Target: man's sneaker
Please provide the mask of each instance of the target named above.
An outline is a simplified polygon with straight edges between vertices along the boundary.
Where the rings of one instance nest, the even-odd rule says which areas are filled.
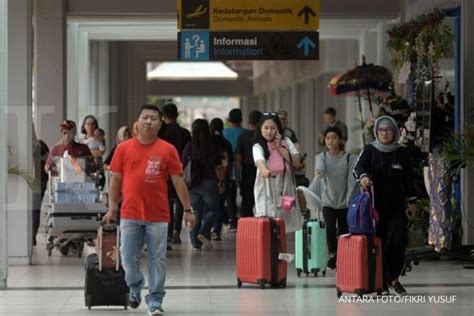
[[[337,260],[335,255],[331,255],[327,263],[327,267],[330,269],[334,270],[336,267],[336,262]]]
[[[389,288],[390,287],[395,291],[397,295],[406,295],[407,293],[404,287],[398,281],[394,283],[396,284],[389,284]]]
[[[138,292],[138,294],[134,293],[129,293],[129,306],[134,309],[138,308],[141,302],[141,296]]]
[[[198,234],[197,238],[202,244],[202,249],[206,251],[212,250],[213,248],[213,246],[209,239],[204,236],[205,235],[199,234]]]
[[[181,244],[182,242],[180,238],[180,234],[176,231],[173,234],[172,239],[172,243],[175,244]]]
[[[148,306],[149,311],[149,315],[151,316],[158,315],[163,315],[164,313],[164,312],[160,303],[158,302],[151,302]]]
[[[385,296],[390,294],[390,292],[388,288],[388,285],[385,285],[382,290],[381,293],[381,295]]]

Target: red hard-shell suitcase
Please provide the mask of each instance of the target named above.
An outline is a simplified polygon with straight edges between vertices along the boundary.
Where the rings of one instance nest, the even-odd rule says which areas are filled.
[[[248,217],[239,219],[237,232],[236,249],[237,280],[239,288],[245,283],[259,284],[262,289],[265,289],[265,284],[269,283],[273,287],[286,287],[287,269],[287,262],[278,258],[280,253],[286,253],[287,249],[285,226],[284,222],[281,218],[259,217],[252,218]]]
[[[381,242],[380,238],[374,236],[356,235],[351,235],[347,234],[339,237],[337,255],[337,294],[339,298],[343,292],[355,293],[360,296],[375,292],[380,295],[383,288],[382,251]]]

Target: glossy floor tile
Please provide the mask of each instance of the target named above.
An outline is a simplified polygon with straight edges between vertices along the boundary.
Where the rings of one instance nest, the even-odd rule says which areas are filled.
[[[228,233],[224,241],[214,242],[215,250],[208,252],[192,251],[187,236],[182,233],[183,245],[173,245],[173,250],[168,251],[167,292],[163,306],[167,315],[246,315],[334,315],[349,316],[382,315],[426,315],[463,316],[474,315],[474,270],[463,269],[468,263],[444,260],[430,261],[423,261],[401,280],[411,295],[403,301],[393,295],[382,300],[372,297],[360,302],[352,296],[343,296],[343,300],[337,298],[335,288],[335,272],[329,271],[325,277],[308,277],[297,278],[293,263],[289,265],[287,289],[269,289],[261,290],[252,285],[245,285],[241,290],[236,287],[235,266],[235,234]],[[134,310],[117,307],[96,307],[89,311],[84,305],[84,262],[87,254],[93,252],[93,248],[86,248],[83,258],[65,257],[55,250],[51,258],[47,256],[44,237],[40,237],[38,246],[34,250],[33,266],[13,266],[9,268],[9,289],[0,292],[0,315],[147,315],[147,306],[143,302],[138,309]],[[147,274],[146,259],[146,251],[142,257],[142,271]],[[452,297],[455,297],[456,302],[441,302]],[[289,236],[290,253],[292,251],[292,241]]]

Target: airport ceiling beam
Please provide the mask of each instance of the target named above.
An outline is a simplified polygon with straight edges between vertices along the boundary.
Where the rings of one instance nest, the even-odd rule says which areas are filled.
[[[248,96],[253,95],[253,85],[251,80],[243,79],[238,79],[236,80],[204,80],[206,81],[186,80],[175,81],[169,80],[164,81],[160,80],[153,80],[147,81],[146,90],[147,88],[147,95],[168,96]]]

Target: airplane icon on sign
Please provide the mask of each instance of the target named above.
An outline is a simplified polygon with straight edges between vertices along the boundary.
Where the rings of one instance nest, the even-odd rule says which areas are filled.
[[[208,8],[203,5],[200,5],[195,11],[186,15],[187,18],[193,18],[198,17],[206,13]]]

